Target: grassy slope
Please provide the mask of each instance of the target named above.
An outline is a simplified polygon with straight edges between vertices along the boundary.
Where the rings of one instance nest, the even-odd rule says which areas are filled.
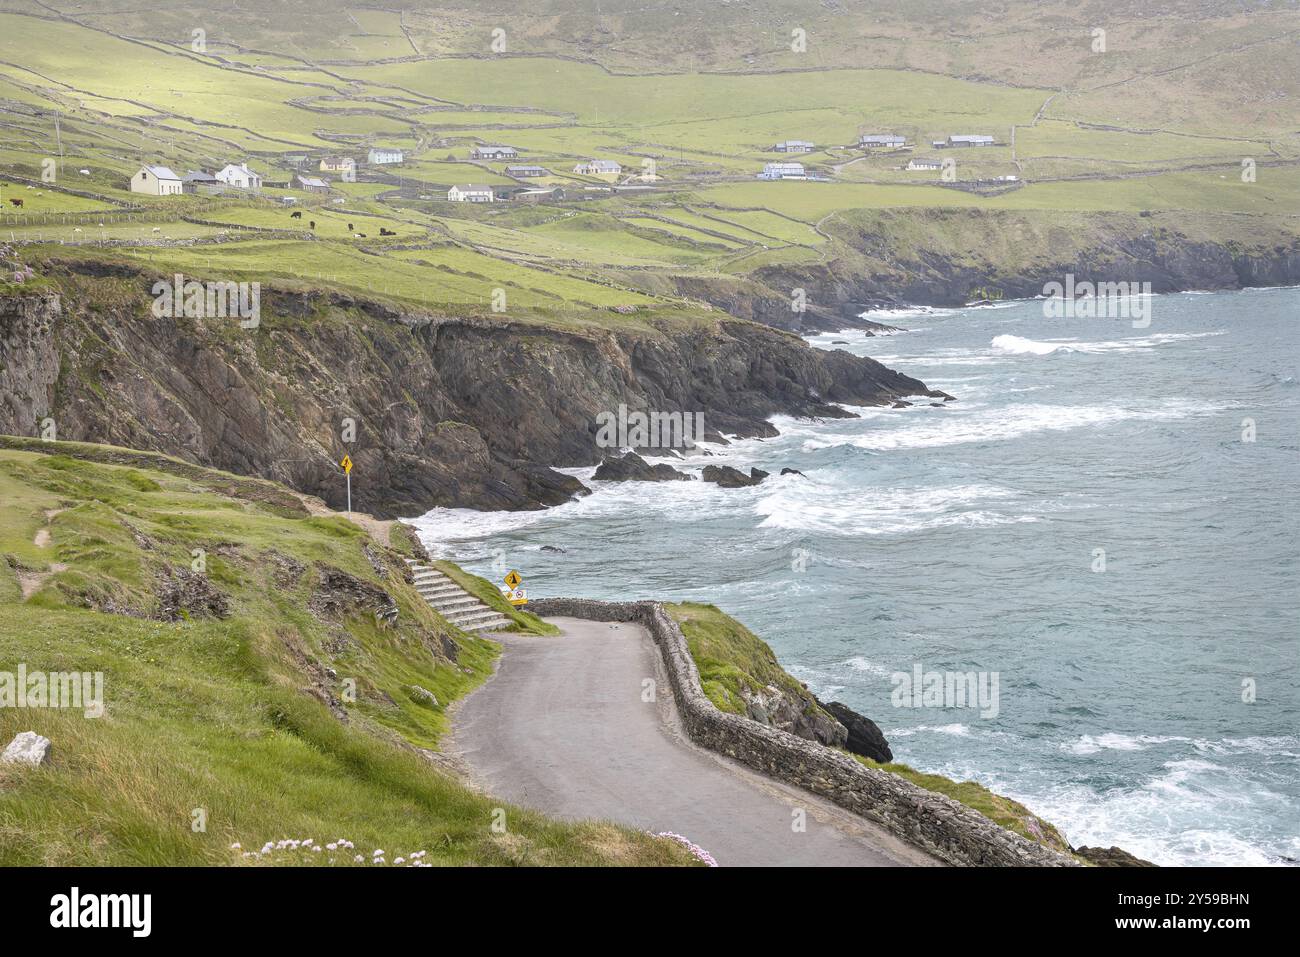
[[[8,447],[0,453],[0,670],[104,672],[106,715],[92,720],[70,709],[0,709],[0,740],[31,729],[53,740],[54,760],[46,768],[0,768],[0,864],[229,864],[243,861],[232,842],[252,849],[283,838],[350,839],[360,852],[383,847],[391,859],[421,849],[434,864],[671,864],[688,860],[678,846],[611,825],[558,823],[509,807],[505,834],[490,830],[495,802],[436,770],[415,748],[435,748],[448,725],[446,706],[485,678],[497,649],[492,642],[459,632],[434,613],[399,576],[400,559],[342,518],[309,517],[282,488],[143,454],[60,442],[54,455]],[[368,607],[313,613],[310,605],[319,569],[329,566],[387,592],[401,609],[396,627],[380,628]],[[188,607],[174,620],[158,620],[158,576],[191,567],[193,549],[206,550],[206,579],[230,601],[225,619]],[[325,864],[331,855],[287,852],[276,857]],[[439,703],[431,707],[409,691],[414,684],[434,692]],[[191,830],[195,808],[207,811],[206,833]],[[342,702],[347,678],[356,682],[356,703]],[[346,724],[330,714],[328,699],[348,712]],[[362,550],[367,548],[386,571],[381,577]]]
[[[816,707],[815,701],[802,683],[783,670],[770,646],[740,623],[711,605],[683,603],[665,606],[669,613],[680,625],[700,674],[705,693],[720,710],[742,716],[747,714],[738,690],[743,686],[754,688],[771,685],[806,699],[811,707]],[[977,811],[1001,826],[1046,846],[1069,854],[1069,845],[1054,826],[1038,817],[1018,802],[994,793],[973,781],[957,782],[939,775],[919,772],[902,763],[882,764],[854,755],[864,765],[897,774],[920,787],[943,794]]]

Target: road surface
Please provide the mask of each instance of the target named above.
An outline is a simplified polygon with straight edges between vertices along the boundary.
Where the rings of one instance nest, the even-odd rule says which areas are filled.
[[[685,740],[661,658],[643,626],[557,618],[550,620],[563,630],[558,638],[503,633],[491,636],[505,646],[495,676],[463,702],[454,719],[454,746],[473,779],[489,793],[560,818],[612,820],[649,831],[678,833],[709,851],[721,866],[796,865],[847,866],[930,865],[936,861],[873,824],[806,792],[778,783]],[[655,679],[655,702],[643,701],[644,680]],[[806,829],[795,829],[801,816]]]

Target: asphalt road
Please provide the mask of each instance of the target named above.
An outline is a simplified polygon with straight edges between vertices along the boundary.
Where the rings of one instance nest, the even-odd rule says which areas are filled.
[[[684,738],[660,655],[643,626],[551,618],[564,632],[559,638],[493,634],[505,647],[494,677],[468,697],[454,717],[453,743],[474,781],[490,793],[563,819],[607,819],[654,832],[673,831],[703,847],[723,866],[887,866],[935,864],[934,860],[871,823],[804,791],[772,781],[728,759],[696,747]],[[655,680],[655,702],[643,701],[643,681]],[[805,830],[795,829],[801,811]]]

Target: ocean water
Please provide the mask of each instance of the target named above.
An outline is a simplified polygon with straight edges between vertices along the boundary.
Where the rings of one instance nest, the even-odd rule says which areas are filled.
[[[842,700],[880,723],[899,761],[956,778],[972,779],[1019,800],[1060,827],[1073,844],[1116,845],[1163,865],[1272,864],[1300,861],[1300,387],[1300,288],[1154,296],[1149,327],[1136,330],[1128,319],[1048,319],[1037,301],[957,310],[902,310],[882,319],[907,330],[876,339],[852,332],[810,338],[811,344],[870,356],[958,397],[943,408],[857,409],[859,419],[813,421],[777,418],[778,438],[740,441],[678,464],[687,470],[711,463],[760,467],[774,474],[756,489],[725,490],[706,483],[593,483],[590,469],[571,469],[595,490],[580,501],[532,514],[436,510],[414,521],[431,549],[493,579],[517,567],[530,594],[709,601],[737,616],[773,646],[784,665],[823,698]],[[896,707],[892,675],[925,672],[988,672],[999,679],[996,716],[972,707]],[[806,477],[776,475],[782,467],[800,468]],[[1256,441],[1242,441],[1251,419]]]

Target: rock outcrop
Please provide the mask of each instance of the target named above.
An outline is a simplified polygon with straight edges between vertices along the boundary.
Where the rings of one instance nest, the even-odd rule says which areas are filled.
[[[848,736],[846,728],[839,722],[816,708],[810,707],[806,701],[794,698],[771,684],[757,691],[742,690],[741,694],[745,701],[748,718],[757,722],[786,731],[806,740],[815,741],[831,747],[844,747]]]
[[[37,766],[47,763],[50,759],[52,751],[52,744],[50,740],[32,731],[18,733],[0,755],[0,764],[16,764],[30,766]]]
[[[0,432],[34,437],[47,416],[57,423],[59,437],[162,452],[199,464],[274,480],[343,508],[346,488],[337,462],[346,450],[353,458],[353,508],[383,517],[417,514],[435,506],[511,509],[542,508],[583,493],[582,483],[551,468],[599,464],[598,416],[619,410],[698,414],[708,434],[774,435],[773,414],[831,417],[850,416],[840,405],[888,405],[903,396],[931,394],[923,383],[864,358],[812,349],[794,335],[724,316],[693,324],[669,319],[607,328],[409,312],[335,293],[262,290],[260,327],[246,331],[228,320],[155,317],[148,291],[157,277],[116,264],[110,274],[84,260],[44,262],[42,273],[59,293],[0,298]]]
[[[691,481],[691,476],[676,469],[666,463],[650,464],[634,452],[629,452],[623,456],[607,456],[593,475],[593,480],[611,481]]]
[[[846,749],[852,753],[867,757],[879,763],[887,763],[893,760],[892,752],[885,737],[876,723],[839,702],[819,702],[820,706],[847,729]]]
[[[701,476],[704,481],[714,483],[724,488],[738,488],[756,486],[765,478],[770,474],[752,467],[748,475],[733,467],[709,465],[702,470]]]
[[[1082,846],[1076,848],[1072,848],[1072,852],[1077,856],[1097,866],[1116,867],[1157,867],[1158,865],[1137,857],[1118,847],[1112,846],[1108,848]]]

